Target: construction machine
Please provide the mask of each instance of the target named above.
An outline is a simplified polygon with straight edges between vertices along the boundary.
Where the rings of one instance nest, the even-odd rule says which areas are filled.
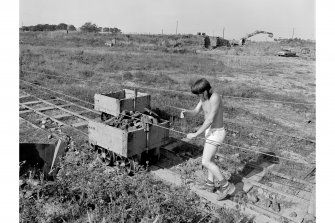
[[[267,35],[271,38],[273,37],[273,33],[264,31],[256,30],[255,32],[248,34],[240,39],[239,41],[235,40],[231,40],[231,41],[224,39],[220,37],[217,37],[217,40],[216,47],[227,46],[225,47],[237,46],[241,46],[245,45],[247,39],[255,35],[260,34],[269,34]]]
[[[239,42],[240,47],[241,46],[245,45],[247,39],[255,35],[260,34],[268,34],[268,37],[272,38],[273,37],[273,33],[265,31],[257,30],[255,32],[248,34],[244,37],[241,38]]]

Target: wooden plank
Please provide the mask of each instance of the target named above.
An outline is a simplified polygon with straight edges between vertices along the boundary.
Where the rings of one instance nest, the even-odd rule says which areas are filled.
[[[164,127],[164,128],[159,127],[159,126],[152,125],[150,128],[149,135],[149,140],[148,144],[150,147],[151,148],[159,147],[165,144],[166,142],[169,138],[169,130],[167,129],[166,128],[169,128],[169,122],[167,121],[164,122],[157,125]]]
[[[198,189],[195,185],[190,185],[190,189],[194,192],[199,196],[204,198],[212,203],[221,207],[225,207],[231,209],[236,209],[236,203],[230,200],[216,201],[217,196],[215,193],[211,193],[207,191]],[[254,222],[261,223],[276,223],[278,218],[280,217],[274,215],[270,213],[272,212],[266,212],[266,214],[264,214],[265,211],[260,212],[260,213],[253,210],[247,206],[246,208],[241,209],[241,212],[249,217],[253,217],[254,215]],[[155,169],[150,172],[155,176],[168,183],[177,185],[181,186],[182,184],[182,180],[179,174],[175,173],[170,170],[166,169],[162,169],[158,167],[155,168]]]
[[[62,115],[57,115],[51,117],[58,119],[65,118],[73,116],[72,114],[60,114]]]
[[[95,94],[94,99],[95,103],[94,104],[95,111],[96,110],[110,114],[116,116],[118,116],[121,111],[126,110],[134,110],[134,99],[136,103],[136,111],[145,112],[144,108],[149,107],[150,107],[150,99],[151,101],[150,95],[143,93],[138,92],[138,98],[137,96],[135,100],[135,94],[133,90],[125,89],[126,90],[104,94]]]
[[[58,119],[65,118],[73,116],[73,114],[66,113],[68,114],[63,114],[52,116],[54,118]],[[82,112],[78,112],[78,114],[81,114],[86,113],[91,111],[84,111]]]
[[[42,131],[48,131],[46,130],[45,130],[38,126],[25,119],[20,117],[20,121],[21,120],[27,123],[33,127]],[[60,138],[60,136],[54,133],[50,133],[50,135],[54,138]]]
[[[120,100],[120,110],[134,110],[134,103],[137,103],[136,104],[136,111],[143,112],[146,110],[144,109],[150,107],[150,99],[151,101],[150,95],[138,92],[138,94],[136,98],[135,97],[134,91],[126,89],[125,90],[126,94],[126,98],[122,100]],[[134,101],[135,99],[135,102]]]
[[[83,126],[88,125],[88,122],[86,121],[82,122],[72,124],[73,127],[79,127]]]
[[[150,108],[151,104],[151,97],[150,95],[146,95],[144,96],[140,96],[136,97],[135,101],[136,105],[136,111],[143,112],[145,111],[145,108]]]
[[[90,109],[86,107],[73,103],[69,101],[64,100],[60,98],[56,98],[57,101],[57,99],[68,103],[68,104],[76,106],[85,110],[88,112],[91,112],[97,114],[101,115],[100,114],[102,113],[95,110]]]
[[[58,106],[51,103],[42,99],[41,99],[37,98],[44,103],[49,105],[54,107],[53,108],[53,109],[56,108],[57,108],[68,113],[72,114],[77,117],[81,118],[88,121],[89,119],[86,117],[82,116],[77,113],[73,112],[63,108],[63,107],[67,107],[72,105],[70,104],[62,105]],[[50,110],[49,108],[51,107],[48,107],[48,110]]]
[[[296,178],[282,173],[275,171],[271,171],[271,175],[272,174],[276,176],[283,177],[281,178],[287,179],[294,182],[294,181],[305,185],[308,185],[312,187],[316,184],[314,184],[305,180]]]
[[[128,136],[126,131],[116,128],[110,126],[105,124],[90,120],[88,123],[88,129],[89,139],[91,144],[100,146],[106,149],[108,149],[119,154],[120,155],[127,157],[127,146]]]
[[[45,115],[45,114],[30,107],[26,105],[22,105],[22,106],[32,110],[33,111],[38,114],[44,117],[45,117],[49,118],[55,122],[56,122],[62,125],[68,126],[70,126],[54,118],[47,115]]]
[[[31,96],[29,95],[22,95],[18,97],[20,98],[18,99],[21,99],[26,98]]]
[[[118,116],[120,112],[120,101],[117,99],[103,95],[104,94],[95,94],[94,99],[94,108],[95,110],[116,116]]]
[[[133,156],[131,155],[139,154],[147,150],[148,149],[152,149],[160,147],[166,144],[166,143],[169,139],[169,131],[168,129],[164,129],[157,126],[152,125],[149,130],[148,135],[149,133],[149,137],[148,143],[146,142],[147,138],[146,133],[143,128],[135,130],[135,131],[128,132],[128,156]],[[164,127],[168,127],[169,125],[168,121],[163,122],[165,123],[158,124]]]
[[[19,117],[19,119],[29,124],[33,127],[37,129],[41,129],[42,130],[40,127],[32,123],[27,120],[26,120],[23,118]]]
[[[51,106],[47,107],[37,108],[34,110],[39,111],[45,111],[55,109],[55,107]]]
[[[25,105],[30,105],[34,104],[43,103],[39,100],[35,101],[31,101],[22,103],[19,103]]]
[[[22,114],[34,112],[31,110],[22,110],[24,111],[19,111],[19,114]]]
[[[134,131],[128,132],[127,149],[128,150],[127,153],[128,156],[131,156],[142,153],[144,151],[146,151],[146,133],[142,128]]]
[[[57,106],[50,103],[47,103],[43,101],[42,103],[50,104],[51,106],[39,108],[37,108],[34,110],[41,111],[45,111],[54,109],[58,109],[63,110],[62,107],[67,107],[72,105],[63,105]]]
[[[302,198],[280,191],[276,189],[260,183],[256,181],[245,178],[243,178],[242,181],[244,183],[250,183],[256,186],[266,190],[273,193],[276,193],[289,198],[296,201],[301,202],[305,202],[309,200]]]

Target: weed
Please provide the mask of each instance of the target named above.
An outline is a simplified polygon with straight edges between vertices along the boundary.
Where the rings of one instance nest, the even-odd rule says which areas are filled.
[[[82,146],[83,151],[77,152],[68,152],[62,164],[56,180],[52,185],[43,185],[30,187],[26,186],[20,191],[20,218],[21,222],[32,222],[41,221],[54,222],[62,219],[68,222],[75,222],[89,213],[90,218],[96,221],[101,222],[103,218],[109,222],[138,222],[145,217],[151,219],[158,215],[163,215],[166,221],[189,222],[198,221],[202,216],[196,209],[196,203],[199,199],[195,194],[191,193],[180,187],[173,187],[166,185],[162,182],[154,179],[152,176],[145,172],[141,172],[133,177],[118,174],[114,172],[106,174],[106,168],[94,159],[95,155],[84,147]],[[38,190],[40,199],[34,199],[34,191]],[[32,190],[32,198],[27,198],[27,194],[31,194]]]
[[[315,43],[275,42],[251,42],[244,47],[218,48],[214,51],[206,50],[206,54],[199,53],[195,54],[195,49],[201,51],[205,37],[189,35],[119,35],[113,36],[97,34],[87,34],[76,32],[65,35],[61,33],[37,32],[20,33],[20,39],[26,44],[20,44],[20,65],[23,70],[33,70],[48,74],[86,79],[101,80],[101,84],[94,82],[85,82],[45,75],[21,73],[20,78],[89,102],[94,104],[94,94],[120,90],[124,80],[137,86],[185,90],[189,89],[189,82],[201,77],[208,78],[216,91],[225,96],[230,96],[299,102],[312,101],[301,88],[314,89],[314,70],[302,73],[302,64],[310,63],[314,67],[313,61],[302,61],[298,58],[291,60],[270,56],[276,54],[284,43],[296,47],[306,47],[315,48]],[[167,222],[180,222],[198,221],[204,217],[196,210],[198,197],[181,188],[175,188],[168,186],[144,173],[134,177],[122,176],[114,172],[106,174],[106,168],[94,161],[94,156],[84,144],[77,153],[68,153],[51,191],[45,186],[20,188],[20,222],[87,222],[89,216],[91,222],[121,222],[140,222],[143,218],[151,221],[159,215],[163,215]],[[234,101],[225,97],[223,106],[225,118],[236,120],[288,134],[296,132],[295,128],[278,122],[274,116],[289,112],[291,121],[298,125],[302,116],[308,114],[313,118],[316,110],[304,105],[284,104],[275,108],[271,103],[265,108],[270,110],[266,115],[255,113],[250,103],[244,106],[245,100]],[[227,132],[226,143],[249,148],[256,150],[258,146],[272,148],[278,154],[285,151],[287,156],[298,154],[304,157],[315,151],[315,145],[302,140],[277,135],[258,129],[225,122]],[[183,120],[179,118],[180,111],[169,106],[181,107],[190,109],[196,106],[198,99],[194,96],[146,90],[151,96],[151,106],[161,117],[170,121],[173,129],[185,132],[192,132],[203,123],[203,115]],[[278,167],[278,171],[299,177],[304,175],[306,166],[282,160]],[[92,108],[92,106],[76,100],[21,84],[21,89],[43,98],[50,98],[54,95],[84,106]],[[227,146],[219,149],[224,155],[231,156],[238,152],[243,160],[257,155]],[[299,87],[292,93],[292,86],[287,86],[286,92],[276,84],[284,85],[292,75],[299,81]],[[235,162],[223,161],[221,167],[234,172],[240,168]],[[110,38],[116,38],[117,46],[107,48],[103,45]],[[188,178],[198,166],[190,163],[185,174]],[[222,221],[237,220],[224,210],[222,214]],[[306,131],[314,131],[314,126],[308,127],[297,131],[302,137]],[[184,138],[185,135],[171,132],[171,137]],[[267,102],[253,101],[254,106],[260,106]],[[203,146],[203,140],[194,140],[196,145]],[[260,84],[275,85],[270,90]],[[34,138],[42,137],[42,133],[32,134]],[[25,117],[32,121],[32,117]]]

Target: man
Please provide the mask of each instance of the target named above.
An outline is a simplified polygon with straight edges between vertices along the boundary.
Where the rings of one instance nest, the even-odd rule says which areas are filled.
[[[196,81],[191,87],[192,93],[198,95],[200,100],[198,104],[195,109],[191,110],[183,110],[181,113],[181,118],[186,117],[184,116],[193,117],[198,114],[202,108],[205,116],[205,120],[202,126],[198,130],[197,132],[187,134],[187,138],[192,139],[196,137],[205,132],[206,141],[204,147],[202,161],[202,165],[208,169],[208,178],[205,185],[206,189],[214,192],[215,187],[214,184],[214,176],[219,182],[219,193],[218,200],[222,200],[228,195],[232,194],[235,190],[234,184],[228,182],[223,176],[220,171],[218,166],[212,161],[214,157],[218,147],[224,140],[226,134],[225,130],[223,126],[223,112],[222,101],[220,95],[213,91],[209,82],[204,78],[203,78]]]

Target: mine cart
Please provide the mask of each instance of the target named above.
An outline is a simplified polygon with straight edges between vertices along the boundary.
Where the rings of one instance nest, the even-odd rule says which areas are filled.
[[[149,94],[138,92],[134,90],[125,89],[120,91],[103,94],[95,94],[94,99],[94,109],[103,113],[103,114],[107,114],[115,116],[118,116],[123,110],[134,111],[144,112],[146,108],[150,108],[150,102],[151,98]]]
[[[139,162],[150,163],[157,161],[160,155],[160,147],[166,144],[169,138],[169,122],[159,118],[157,114],[150,110],[150,95],[130,90],[124,90],[122,91],[105,94],[95,95],[95,108],[100,111],[103,111],[107,117],[101,117],[101,121],[89,121],[88,125],[89,139],[90,144],[98,151],[102,160],[108,165],[120,165],[126,167],[132,171]]]

